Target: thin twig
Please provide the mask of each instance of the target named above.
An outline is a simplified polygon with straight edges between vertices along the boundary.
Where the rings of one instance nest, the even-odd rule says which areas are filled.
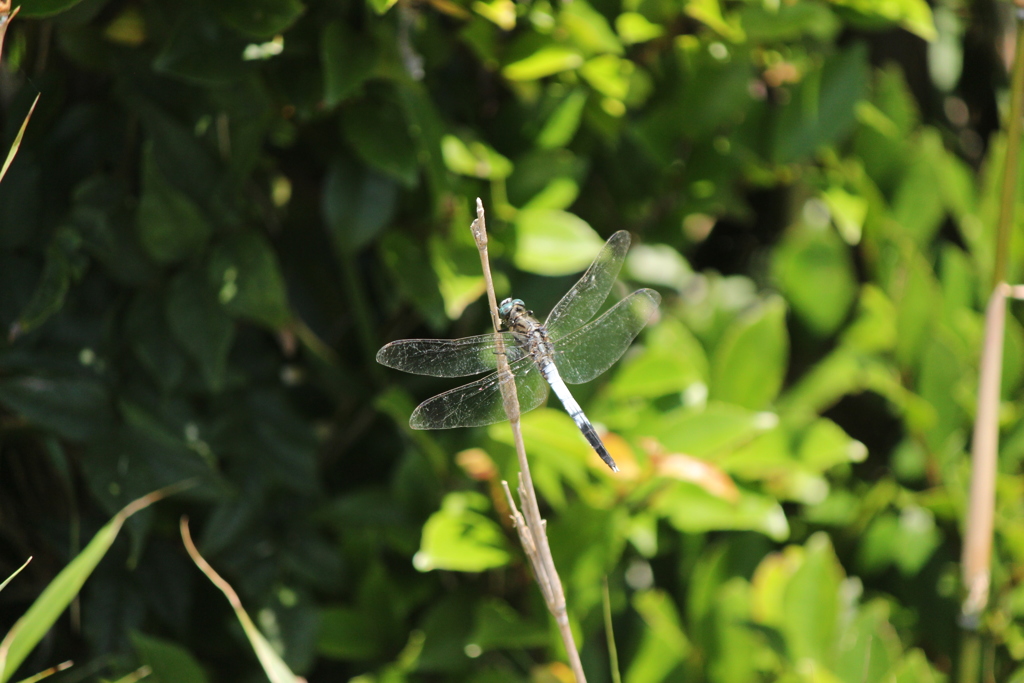
[[[577,683],[585,683],[586,679],[570,627],[563,589],[551,553],[546,533],[546,526],[540,514],[536,493],[533,484],[521,431],[520,412],[515,384],[504,353],[502,337],[498,333],[501,325],[489,265],[485,216],[482,201],[477,198],[477,218],[472,222],[471,229],[480,255],[497,346],[497,367],[505,409],[512,429],[513,439],[520,467],[519,494],[524,514],[515,513],[516,528],[550,611],[554,617],[563,641]],[[503,482],[512,508],[515,509],[507,483]]]
[[[1007,279],[1007,266],[1010,256],[1010,242],[1017,199],[1017,181],[1019,165],[1019,147],[1022,129],[1022,106],[1024,106],[1024,23],[1022,19],[1024,12],[1018,5],[1015,26],[1017,33],[1017,39],[1014,56],[1004,162],[997,229],[995,260],[992,281],[994,287]]]
[[[609,653],[609,660],[612,683],[621,683],[621,675],[619,667],[617,648],[614,636],[608,579],[606,574],[603,579],[603,599],[606,640]]]

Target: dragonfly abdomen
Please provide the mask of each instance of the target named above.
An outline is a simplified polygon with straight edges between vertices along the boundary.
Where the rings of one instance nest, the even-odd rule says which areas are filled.
[[[574,398],[558,372],[556,365],[551,360],[547,359],[538,363],[540,372],[548,382],[552,389],[587,440],[604,462],[615,472],[619,471],[614,459],[611,457],[596,430]]]

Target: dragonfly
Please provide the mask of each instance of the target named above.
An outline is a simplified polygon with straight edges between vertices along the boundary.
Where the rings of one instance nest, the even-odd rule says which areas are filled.
[[[618,231],[610,237],[586,272],[553,308],[543,324],[538,321],[520,299],[506,298],[498,308],[504,331],[456,339],[407,339],[391,342],[380,349],[375,359],[385,366],[411,373],[437,377],[464,377],[491,371],[487,376],[425,400],[411,414],[410,425],[413,429],[437,429],[483,426],[507,420],[497,369],[498,354],[504,352],[515,380],[521,413],[532,410],[544,403],[550,386],[591,446],[612,471],[620,471],[594,427],[565,384],[588,383],[609,369],[623,354],[657,310],[661,295],[649,288],[635,291],[592,320],[604,303],[618,275],[631,241],[628,231]]]

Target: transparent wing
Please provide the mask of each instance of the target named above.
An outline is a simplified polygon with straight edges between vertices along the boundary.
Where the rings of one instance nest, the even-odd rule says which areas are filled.
[[[410,426],[414,429],[441,429],[490,425],[507,419],[497,373],[495,372],[479,380],[435,396],[421,403],[415,410],[410,419]],[[509,365],[515,377],[520,411],[524,413],[541,405],[547,394],[547,384],[529,356]]]
[[[641,289],[632,293],[595,320],[563,338],[554,340],[554,362],[565,383],[576,384],[588,382],[603,373],[622,356],[633,340],[657,310],[661,297],[655,290]]]
[[[478,374],[496,369],[498,351],[494,333],[451,340],[431,339],[408,339],[391,342],[380,349],[376,357],[377,362],[388,367],[416,374],[440,377],[458,377]],[[524,356],[524,352],[516,345],[512,336],[506,332],[501,334],[510,364]]]
[[[605,300],[619,272],[630,243],[629,233],[625,231],[618,231],[610,237],[598,255],[581,278],[552,309],[545,323],[550,335],[555,338],[569,334],[589,321],[600,308]]]

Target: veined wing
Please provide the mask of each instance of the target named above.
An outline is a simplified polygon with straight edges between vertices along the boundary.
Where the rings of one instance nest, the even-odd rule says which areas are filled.
[[[490,425],[508,419],[504,408],[498,373],[496,372],[481,379],[430,398],[419,405],[410,417],[410,426],[414,429],[439,429]],[[532,410],[542,404],[547,394],[547,384],[531,358],[524,357],[509,366],[515,377],[520,412]]]
[[[498,348],[494,333],[451,340],[433,339],[405,339],[392,342],[379,349],[376,358],[377,362],[389,367],[411,373],[439,377],[461,377],[494,370],[497,364]],[[525,355],[516,344],[510,333],[500,333],[504,343],[504,350],[511,364]]]
[[[617,277],[630,244],[629,232],[619,231],[610,237],[598,255],[581,278],[554,307],[546,320],[545,325],[553,339],[567,335],[588,322],[601,307]]]
[[[641,288],[622,300],[597,319],[560,339],[553,338],[555,364],[564,381],[571,384],[578,384],[588,382],[603,373],[622,356],[632,341],[651,318],[659,305],[661,297],[655,290]]]

